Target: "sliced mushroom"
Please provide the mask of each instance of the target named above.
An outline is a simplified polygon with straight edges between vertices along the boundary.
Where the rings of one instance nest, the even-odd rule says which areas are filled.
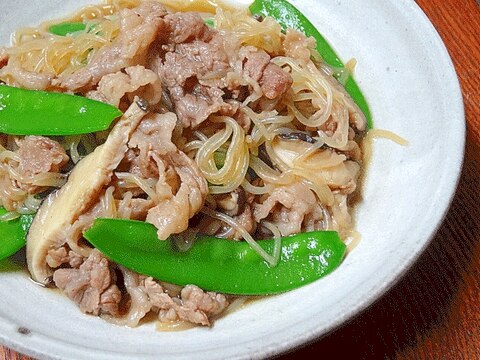
[[[66,184],[59,190],[48,197],[42,205],[33,222],[27,237],[27,261],[29,270],[33,279],[39,283],[46,284],[53,271],[46,263],[46,257],[49,250],[57,249],[65,243],[67,230],[81,214],[94,204],[103,188],[110,182],[113,172],[124,156],[128,148],[127,143],[132,133],[146,113],[141,101],[135,101],[115,126],[104,144],[100,146],[92,153],[79,162],[72,172]]]

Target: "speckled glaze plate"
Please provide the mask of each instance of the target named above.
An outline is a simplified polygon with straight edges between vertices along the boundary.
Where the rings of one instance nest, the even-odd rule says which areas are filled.
[[[57,292],[39,287],[30,281],[24,269],[14,267],[0,270],[0,343],[41,359],[76,359],[99,358],[105,359],[196,358],[220,359],[231,358],[263,358],[294,348],[322,336],[354,316],[382,295],[410,266],[425,248],[443,219],[455,190],[463,159],[465,128],[462,98],[456,74],[448,54],[439,36],[420,8],[411,0],[363,0],[331,1],[304,0],[292,2],[318,27],[345,61],[354,56],[358,61],[356,78],[368,100],[373,114],[375,127],[390,130],[410,141],[409,147],[402,147],[388,140],[377,140],[374,145],[374,153],[363,188],[363,201],[359,204],[356,217],[362,240],[337,271],[325,278],[295,291],[254,302],[243,309],[218,320],[212,328],[195,328],[182,332],[156,332],[153,324],[147,324],[135,329],[114,326],[98,318],[81,314],[72,302]],[[2,19],[0,23],[0,44],[8,45],[10,33],[20,26],[34,25],[45,19],[65,16],[75,9],[92,1],[54,0],[0,0]]]

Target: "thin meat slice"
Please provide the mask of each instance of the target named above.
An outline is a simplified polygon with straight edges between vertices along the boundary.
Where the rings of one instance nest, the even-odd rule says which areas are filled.
[[[31,177],[38,174],[50,172],[57,172],[67,163],[69,159],[62,146],[58,142],[43,136],[27,136],[18,142],[19,148],[17,152],[20,158],[18,170],[22,175]]]
[[[146,180],[152,180],[156,182],[154,194],[148,194],[155,204],[148,211],[146,221],[157,226],[159,239],[166,239],[172,234],[180,233],[188,228],[189,221],[203,206],[208,190],[207,183],[196,163],[185,154],[178,150],[172,139],[173,133],[177,124],[177,117],[172,113],[164,114],[150,114],[141,122],[128,143],[130,149],[128,161],[130,165],[129,172]]]
[[[85,262],[77,269],[60,269],[55,271],[53,275],[53,281],[58,288],[65,292],[67,296],[77,304],[82,312],[97,315],[104,313],[108,313],[114,315],[118,314],[118,305],[121,299],[121,293],[118,287],[114,283],[108,260],[97,250],[93,250],[91,254]]]
[[[3,56],[0,60],[4,65],[7,60],[8,62],[4,67],[0,66],[0,78],[11,78],[16,86],[32,90],[45,90],[50,87],[54,78],[53,74],[45,72],[46,73],[40,73],[27,70],[22,67],[18,60],[14,57],[10,58]]]
[[[211,325],[211,319],[225,311],[229,304],[224,295],[211,292],[205,292],[196,286],[192,285],[188,285],[181,290],[180,294],[172,294],[160,284],[150,277],[146,278],[121,267],[124,278],[125,286],[130,296],[131,304],[127,314],[122,318],[113,320],[117,323],[132,326],[137,326],[141,318],[151,311],[158,313],[159,320],[163,322],[184,321],[206,326]]]
[[[167,33],[167,38],[163,40],[167,43],[172,43],[179,44],[196,40],[208,41],[211,39],[213,31],[206,25],[199,13],[193,12],[180,12],[176,13],[165,15],[166,30],[164,34],[159,34],[164,37]]]
[[[312,55],[312,50],[315,49],[316,43],[314,37],[307,37],[301,32],[291,28],[288,28],[285,37],[283,41],[283,46],[286,56],[290,57],[300,62],[304,66],[310,63]]]
[[[176,45],[175,51],[165,53],[165,60],[159,69],[160,75],[168,90],[178,116],[184,127],[195,127],[207,119],[209,115],[218,111],[224,107],[230,107],[222,98],[225,93],[221,88],[228,85],[222,77],[230,68],[228,55],[225,49],[223,39],[216,33],[209,42],[197,40]]]
[[[157,162],[158,157],[168,153],[177,151],[177,147],[172,141],[172,135],[177,123],[177,116],[173,113],[168,113],[164,114],[149,114],[140,124],[132,136],[129,142],[129,152],[126,159],[130,164],[129,169],[130,173],[140,176],[145,179],[158,179],[159,173]]]
[[[142,63],[145,59],[148,50],[150,46],[155,39],[157,34],[164,24],[163,18],[167,13],[166,9],[159,3],[155,1],[147,1],[141,3],[137,8],[129,9],[123,9],[120,13],[120,34],[116,40],[110,45],[105,46],[100,49],[84,68],[70,75],[62,76],[58,79],[58,85],[63,88],[71,91],[88,90],[92,88],[106,75],[114,73],[123,69],[131,65]]]
[[[12,191],[20,189],[30,194],[36,194],[46,189],[51,184],[56,184],[61,178],[59,172],[69,160],[69,159],[61,145],[57,142],[48,138],[40,136],[28,136],[16,141],[19,148],[15,151],[15,155],[8,161],[1,165],[5,170],[8,169],[5,174],[2,174],[2,180],[9,182]],[[9,210],[14,210],[10,208],[9,191],[5,191],[0,194],[0,198],[5,207]]]
[[[46,190],[50,187],[57,187],[62,185],[65,181],[65,176],[59,172],[65,167],[69,159],[61,145],[57,142],[48,138],[39,136],[28,136],[24,138],[15,140],[18,146],[18,150],[6,152],[4,159],[0,163],[0,181],[2,190],[0,193],[0,200],[3,207],[9,211],[15,211],[20,207],[24,206],[29,195],[34,195]]]
[[[128,145],[130,149],[139,149],[147,161],[152,161],[150,156],[153,151],[158,155],[163,155],[177,150],[176,146],[172,141],[172,135],[177,123],[177,116],[173,113],[167,113],[165,114],[150,114],[145,117],[132,135]]]
[[[246,55],[246,60],[243,69],[244,73],[255,81],[259,81],[262,77],[265,69],[270,62],[270,57],[265,51],[259,50],[257,51],[249,51]]]
[[[183,124],[184,127],[190,127],[195,128],[208,118],[210,115],[220,111],[224,108],[229,110],[232,106],[224,102],[222,97],[225,93],[218,88],[205,87],[197,83],[193,89],[192,93],[185,94],[182,89],[180,94],[173,92],[176,106],[176,111]]]
[[[291,86],[293,82],[291,75],[275,64],[270,63],[266,66],[260,81],[261,88],[265,97],[271,100],[276,99],[283,95]]]
[[[124,72],[120,71],[113,74],[105,75],[100,81],[97,89],[88,93],[87,97],[119,107],[121,101],[124,97],[128,98],[128,103],[132,102],[136,95],[147,101],[151,105],[155,105],[160,102],[162,95],[162,87],[160,79],[156,73],[140,65],[125,68]]]
[[[157,186],[157,194],[161,197],[158,204],[148,211],[146,221],[151,223],[156,226],[159,239],[166,239],[172,234],[180,233],[188,228],[189,221],[203,206],[208,190],[207,183],[195,162],[182,152],[176,152],[167,154],[164,158],[165,163],[169,166],[173,168],[179,179],[180,184],[178,190],[174,193],[172,187],[167,183],[163,166],[161,161],[158,162],[160,176]]]
[[[257,222],[267,218],[277,226],[283,236],[287,236],[293,234],[301,232],[305,217],[316,210],[317,200],[314,193],[305,185],[301,183],[296,183],[291,185],[278,187],[262,202],[254,205],[254,217]]]

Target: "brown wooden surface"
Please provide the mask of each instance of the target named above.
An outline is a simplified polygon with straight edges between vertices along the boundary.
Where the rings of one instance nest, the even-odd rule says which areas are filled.
[[[320,358],[333,356],[337,359],[406,359],[418,360],[461,359],[480,359],[480,117],[480,6],[477,0],[417,0],[438,30],[447,46],[455,64],[462,85],[468,126],[465,164],[458,190],[451,208],[442,227],[427,251],[405,277],[379,301],[351,322],[318,342],[284,357],[286,359],[302,356]],[[0,346],[0,359],[7,360],[30,359]]]

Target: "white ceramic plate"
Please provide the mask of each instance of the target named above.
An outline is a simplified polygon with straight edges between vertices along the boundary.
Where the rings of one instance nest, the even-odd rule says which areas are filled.
[[[411,146],[404,148],[386,140],[376,140],[373,159],[363,190],[364,201],[357,210],[358,229],[362,235],[362,242],[346,259],[340,268],[330,276],[298,290],[256,302],[242,310],[218,320],[212,329],[197,328],[180,333],[158,333],[151,324],[132,329],[113,326],[95,317],[82,315],[73,303],[56,292],[35,286],[22,271],[0,272],[0,343],[39,358],[85,359],[90,358],[114,359],[181,358],[258,358],[273,355],[324,335],[369,305],[401,276],[425,248],[443,219],[455,190],[462,163],[465,129],[463,106],[458,81],[450,58],[438,34],[418,6],[411,0],[364,0],[328,1],[303,0],[293,2],[310,18],[336,49],[344,60],[354,57],[358,60],[356,77],[370,104],[376,127],[391,130],[409,140]],[[10,32],[20,26],[37,24],[42,20],[63,16],[89,1],[43,0],[0,0],[3,15],[0,24],[0,43],[8,44]],[[17,331],[21,327],[30,329],[26,336]]]

